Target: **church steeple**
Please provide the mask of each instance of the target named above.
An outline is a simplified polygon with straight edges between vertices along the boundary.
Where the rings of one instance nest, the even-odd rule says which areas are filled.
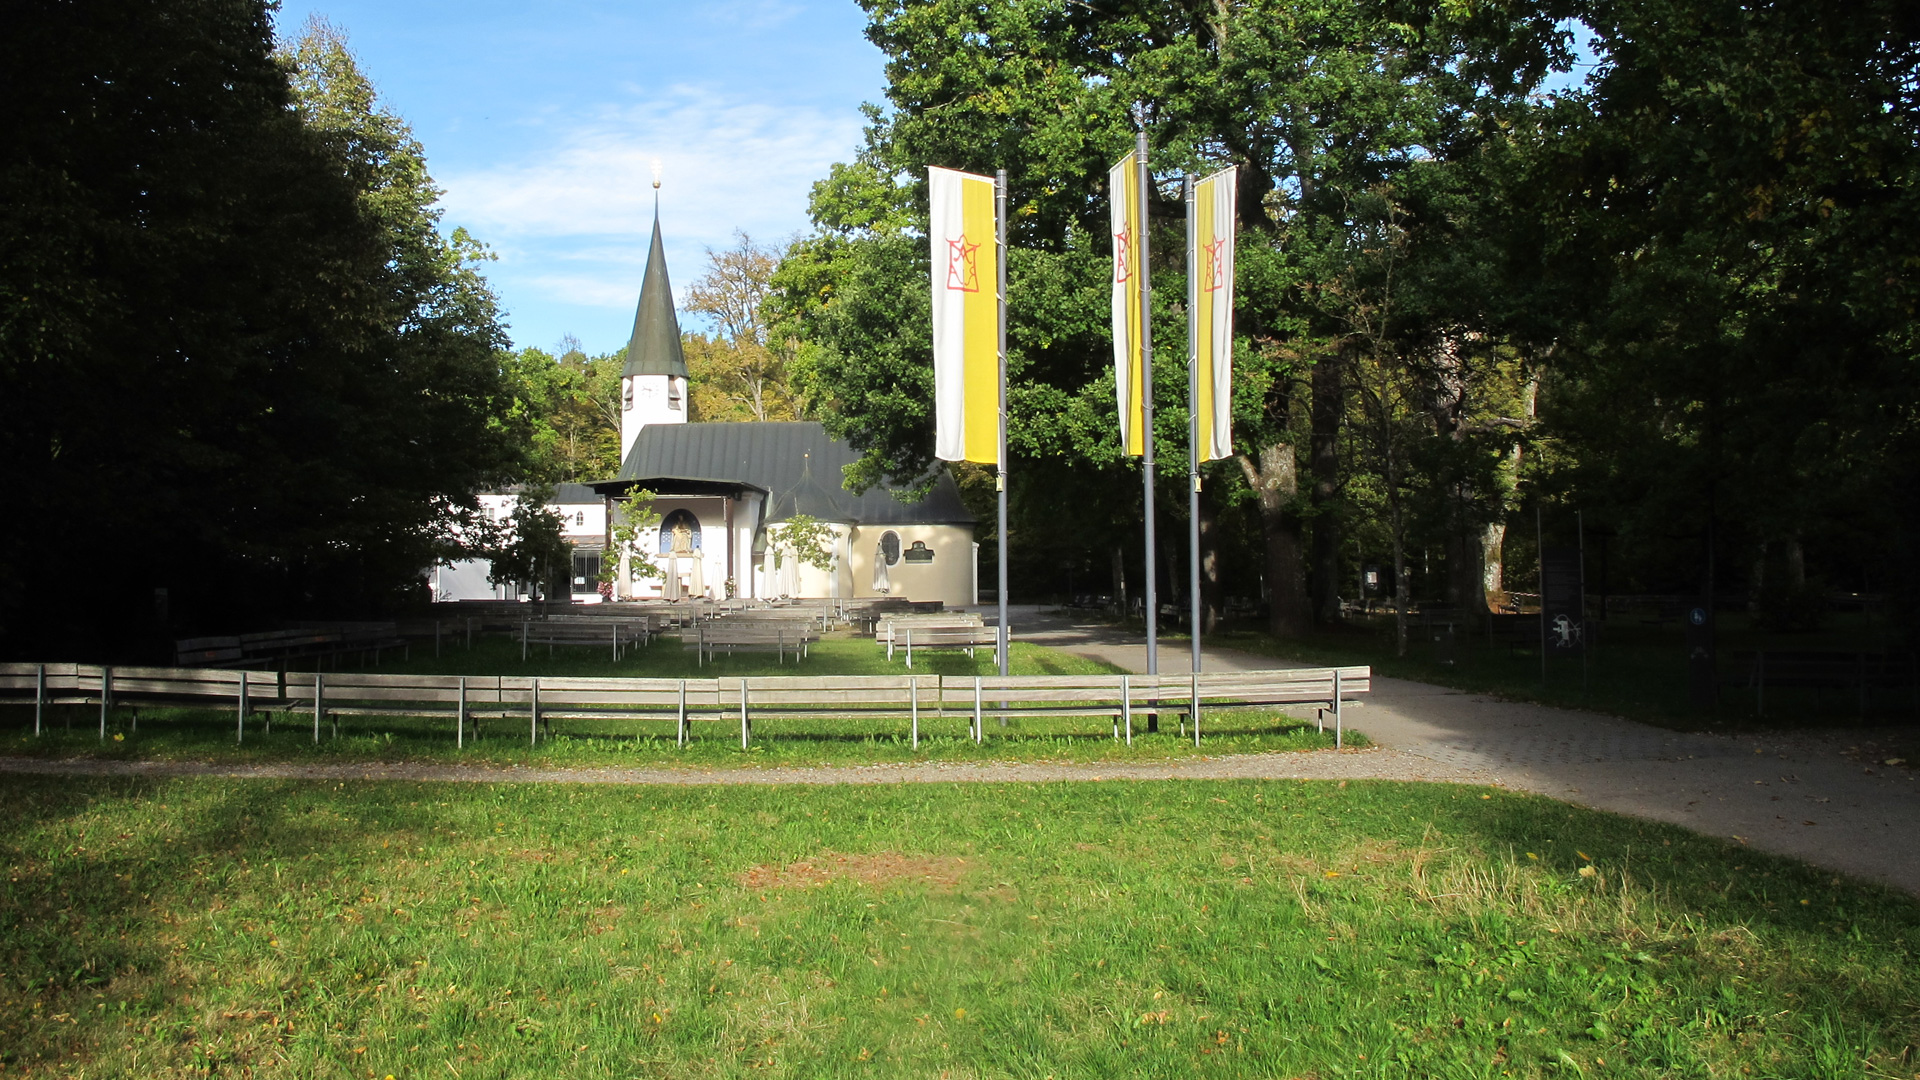
[[[681,336],[674,307],[658,214],[656,209],[650,249],[623,375],[670,375],[685,379],[688,374],[682,348]]]
[[[657,195],[650,249],[622,379],[622,460],[627,456],[640,430],[648,424],[687,422],[687,370],[672,295],[658,213]]]

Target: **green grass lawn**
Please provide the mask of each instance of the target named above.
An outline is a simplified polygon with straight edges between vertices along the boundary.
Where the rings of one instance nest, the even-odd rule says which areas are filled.
[[[1132,783],[831,788],[631,788],[10,777],[0,836],[0,1075],[102,1077],[1046,1077],[1910,1077],[1920,1036],[1920,907],[1910,898],[1671,828],[1490,789],[1377,782]]]
[[[988,725],[982,744],[969,738],[970,715],[922,711],[920,749],[912,748],[907,716],[787,720],[766,711],[755,716],[753,746],[740,750],[737,718],[697,722],[691,746],[676,746],[673,721],[555,721],[555,738],[531,746],[527,720],[491,720],[481,739],[456,748],[452,718],[343,717],[315,743],[310,713],[251,720],[245,741],[235,745],[235,714],[224,710],[163,709],[117,710],[107,742],[100,741],[97,708],[59,709],[42,736],[33,736],[29,709],[9,710],[0,729],[0,754],[230,761],[420,761],[567,766],[725,767],[961,760],[1158,760],[1196,755],[1318,749],[1332,746],[1333,735],[1312,722],[1269,710],[1214,710],[1203,714],[1203,745],[1197,750],[1170,717],[1157,735],[1138,730],[1132,747],[1113,741],[1111,724],[1098,717],[1025,717]],[[832,638],[816,643],[808,660],[782,664],[772,655],[746,654],[695,667],[694,657],[669,640],[635,652],[616,664],[602,651],[571,648],[520,659],[519,645],[494,638],[432,657],[430,648],[372,670],[467,675],[706,677],[905,674],[906,668],[871,640]],[[1040,646],[1015,642],[1010,656],[1013,674],[1107,674],[1121,669]],[[916,654],[916,673],[950,675],[993,674],[994,662],[985,649],[973,659],[958,651]],[[1348,745],[1365,745],[1364,737],[1349,733]]]

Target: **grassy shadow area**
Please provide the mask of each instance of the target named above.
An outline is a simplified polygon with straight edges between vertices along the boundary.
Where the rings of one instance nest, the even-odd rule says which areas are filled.
[[[1920,1038],[1920,907],[1912,898],[1667,827],[1492,789],[1379,782],[1130,783],[859,788],[688,789],[13,778],[0,838],[0,1066],[9,1075],[337,1077],[924,1076],[1592,1077],[1906,1077]]]
[[[1208,643],[1310,664],[1369,664],[1378,673],[1518,700],[1605,712],[1681,730],[1754,730],[1824,726],[1910,726],[1920,715],[1920,700],[1909,690],[1877,690],[1863,713],[1855,693],[1828,688],[1768,688],[1765,717],[1758,715],[1755,693],[1742,684],[1731,655],[1758,649],[1900,651],[1885,628],[1855,616],[1835,617],[1832,628],[1816,634],[1770,634],[1753,627],[1743,615],[1721,615],[1717,646],[1722,684],[1718,710],[1705,714],[1690,706],[1684,629],[1676,622],[1650,623],[1626,615],[1604,623],[1584,669],[1579,659],[1552,659],[1543,681],[1537,644],[1490,639],[1485,626],[1449,635],[1413,628],[1407,657],[1395,656],[1392,617],[1375,614],[1307,637],[1282,639],[1258,630],[1236,629],[1207,636]]]
[[[1315,724],[1271,710],[1221,710],[1205,713],[1203,746],[1196,749],[1170,717],[1157,735],[1139,731],[1130,747],[1113,739],[1110,725],[1096,717],[1024,717],[987,725],[986,738],[978,745],[969,737],[970,715],[922,710],[920,746],[913,748],[908,716],[801,719],[764,711],[754,717],[754,743],[742,752],[736,717],[708,718],[695,724],[692,745],[677,747],[673,721],[557,720],[553,737],[533,746],[527,719],[488,721],[481,738],[456,748],[452,718],[344,716],[323,726],[316,741],[310,713],[263,714],[250,721],[245,740],[237,743],[233,711],[194,709],[119,709],[112,715],[108,740],[99,737],[97,708],[54,709],[48,730],[36,738],[28,710],[10,710],[0,734],[0,754],[145,760],[282,761],[419,761],[500,765],[703,768],[766,765],[834,765],[947,760],[1044,760],[1093,762],[1326,748],[1334,739]],[[724,657],[700,667],[675,641],[660,641],[615,663],[599,650],[562,649],[521,660],[518,644],[494,639],[373,669],[457,675],[724,677],[905,674],[903,661],[890,661],[872,640],[832,638],[817,643],[810,658],[798,663],[758,654]],[[1108,664],[1031,644],[1015,643],[1010,657],[1014,675],[1117,673]],[[994,662],[985,649],[973,659],[958,651],[916,654],[915,673],[953,675],[993,674]],[[1348,745],[1365,746],[1364,738],[1349,734]]]

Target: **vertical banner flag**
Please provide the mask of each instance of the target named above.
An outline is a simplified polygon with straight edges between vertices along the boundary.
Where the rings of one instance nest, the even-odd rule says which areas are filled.
[[[1138,264],[1142,210],[1136,156],[1130,152],[1110,169],[1109,179],[1111,232],[1113,237],[1112,331],[1116,377],[1116,392],[1123,452],[1128,455],[1144,454],[1143,392],[1145,381],[1145,364],[1140,348],[1142,339],[1139,273],[1144,271]]]
[[[995,209],[995,182],[993,178],[934,167],[929,169],[932,315],[936,393],[936,456],[941,459],[998,464],[999,409],[998,307],[999,291]]]
[[[1196,250],[1190,264],[1199,270],[1195,309],[1191,314],[1196,330],[1195,360],[1199,367],[1197,410],[1199,462],[1231,457],[1232,361],[1234,293],[1234,248],[1236,217],[1237,172],[1232,166],[1200,181],[1195,187]]]

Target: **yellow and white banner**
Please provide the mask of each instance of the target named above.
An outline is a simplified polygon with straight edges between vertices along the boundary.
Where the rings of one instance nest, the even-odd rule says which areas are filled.
[[[1144,454],[1144,415],[1145,365],[1141,350],[1141,264],[1143,212],[1136,155],[1130,152],[1111,168],[1109,176],[1110,208],[1110,231],[1113,237],[1112,332],[1116,378],[1116,395],[1123,452],[1131,456]]]
[[[1234,255],[1237,173],[1231,166],[1202,180],[1196,185],[1194,200],[1196,250],[1190,254],[1189,264],[1197,275],[1194,310],[1190,314],[1195,326],[1195,361],[1198,367],[1196,414],[1198,419],[1198,461],[1231,457],[1232,367],[1234,291]]]
[[[964,460],[989,464],[998,463],[999,403],[998,315],[999,290],[994,178],[930,167],[930,220],[932,316],[936,394],[936,457],[946,460]]]

